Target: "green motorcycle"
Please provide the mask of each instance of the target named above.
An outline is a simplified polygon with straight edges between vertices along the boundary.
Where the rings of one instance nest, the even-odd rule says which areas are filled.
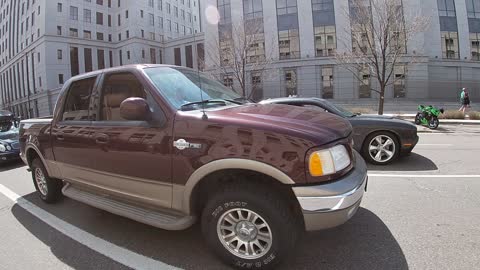
[[[444,113],[444,109],[439,109],[435,107],[430,105],[428,106],[421,105],[417,107],[419,111],[417,114],[415,118],[415,124],[419,125],[423,125],[426,126],[431,129],[437,129],[440,123],[438,118],[440,114]]]

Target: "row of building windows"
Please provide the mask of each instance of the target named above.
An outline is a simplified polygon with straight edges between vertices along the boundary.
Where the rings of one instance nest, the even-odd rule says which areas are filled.
[[[321,97],[325,99],[334,99],[334,66],[318,66],[317,69],[319,79],[316,86],[321,90]],[[281,80],[284,87],[284,91],[283,95],[287,96],[294,96],[298,95],[298,86],[299,82],[296,68],[284,68],[282,72]],[[394,98],[406,98],[406,83],[405,79],[406,69],[405,65],[397,65],[394,70],[394,74],[395,78],[393,86],[393,94]],[[257,101],[263,99],[263,87],[262,76],[253,70],[250,74],[250,84],[253,94],[253,99]],[[371,98],[371,80],[369,72],[366,70],[361,72],[360,76],[363,78],[358,85],[358,98]],[[233,74],[223,74],[223,84],[228,87],[234,87],[234,78]]]

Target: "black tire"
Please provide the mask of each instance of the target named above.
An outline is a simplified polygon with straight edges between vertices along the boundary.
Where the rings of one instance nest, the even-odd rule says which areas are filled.
[[[428,127],[433,130],[437,129],[440,123],[438,118],[434,116],[429,120],[428,125]]]
[[[377,165],[387,165],[391,163],[397,159],[399,155],[400,151],[400,145],[399,141],[396,136],[392,133],[387,131],[378,131],[380,132],[375,132],[369,135],[368,135],[363,144],[362,149],[362,155],[366,161],[372,164]],[[380,162],[370,155],[369,150],[370,143],[378,136],[384,136],[390,138],[393,142],[394,146],[393,149],[387,149],[394,153],[393,154],[390,159]]]
[[[42,162],[39,158],[35,158],[31,163],[32,179],[35,187],[41,199],[47,203],[54,203],[60,200],[63,196],[61,190],[63,186],[63,182],[58,179],[50,178]],[[46,190],[40,188],[37,182],[36,177],[37,170],[40,170],[45,180],[44,185],[46,186]]]
[[[298,217],[291,211],[286,198],[282,198],[271,188],[265,188],[261,185],[254,185],[251,183],[233,183],[221,189],[212,196],[203,210],[202,215],[202,230],[205,240],[210,248],[226,263],[238,269],[271,269],[291,253],[302,230]],[[263,232],[267,231],[271,233],[271,244],[264,252],[254,256],[262,256],[257,258],[243,258],[238,256],[228,249],[220,240],[221,231],[217,232],[220,219],[231,211],[232,214],[237,213],[235,209],[247,209],[244,211],[252,211],[260,216],[269,227],[248,232],[249,237],[259,231]],[[232,228],[244,228],[239,221],[234,225],[232,222]],[[245,250],[247,246],[240,246],[239,249]],[[235,242],[237,247],[239,242]]]
[[[415,123],[416,125],[420,125],[421,123],[421,113],[417,113],[416,117],[415,118]]]

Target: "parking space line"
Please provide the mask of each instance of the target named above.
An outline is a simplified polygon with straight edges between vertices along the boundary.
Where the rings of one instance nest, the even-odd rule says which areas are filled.
[[[128,267],[135,269],[175,270],[180,269],[142,255],[116,245],[93,235],[79,228],[60,219],[46,211],[28,201],[1,184],[0,185],[0,193],[8,198],[31,214],[38,218],[42,221],[63,234],[72,239],[109,258]]]
[[[376,177],[397,178],[480,178],[480,175],[438,175],[432,174],[428,175],[416,174],[415,175],[409,174],[377,174],[369,173],[368,176],[371,177]]]

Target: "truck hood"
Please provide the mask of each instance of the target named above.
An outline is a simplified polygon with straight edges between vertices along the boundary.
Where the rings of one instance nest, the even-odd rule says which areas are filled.
[[[225,124],[241,124],[250,126],[254,128],[276,132],[309,140],[316,145],[323,145],[349,136],[353,129],[347,120],[332,114],[295,106],[272,104],[267,104],[263,105],[257,104],[248,104],[241,106],[207,112],[208,117],[221,121]]]

